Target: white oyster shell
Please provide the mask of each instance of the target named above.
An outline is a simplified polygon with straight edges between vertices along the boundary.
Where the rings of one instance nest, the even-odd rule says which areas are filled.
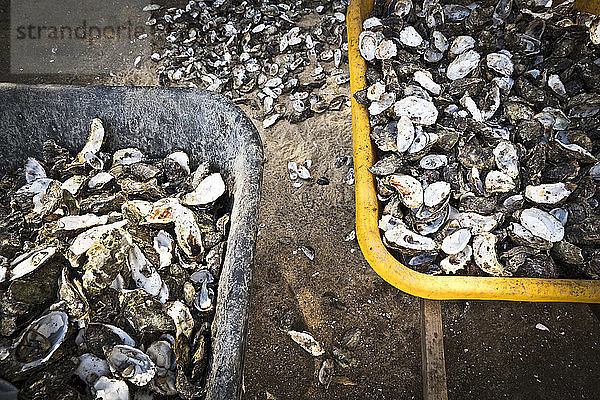
[[[503,172],[495,170],[491,170],[486,176],[485,181],[485,186],[488,193],[505,193],[515,189],[516,185],[513,179],[508,175]]]
[[[373,28],[377,27],[382,26],[382,23],[380,19],[376,17],[372,17],[365,19],[363,22],[363,30],[366,31]]]
[[[409,14],[413,7],[412,0],[399,0],[395,2],[393,13],[400,17],[404,17]]]
[[[433,81],[431,73],[428,71],[419,70],[414,72],[413,79],[418,83],[424,88],[435,95],[440,95],[441,91],[441,86]]]
[[[390,230],[398,226],[405,226],[404,222],[401,219],[389,214],[383,214],[378,224],[379,229],[386,231]]]
[[[91,178],[88,182],[88,187],[91,189],[99,189],[110,182],[114,179],[113,175],[107,172],[99,172]]]
[[[8,276],[10,281],[20,278],[34,271],[41,266],[55,254],[57,249],[56,247],[49,247],[45,248],[37,248],[21,255],[11,262],[12,269],[9,271]]]
[[[456,217],[460,227],[466,228],[470,229],[472,234],[475,235],[491,231],[497,227],[503,216],[502,213],[496,213],[490,216],[485,216],[477,213],[471,212],[466,212],[464,213],[459,213]]]
[[[387,92],[382,94],[379,101],[372,102],[368,109],[371,115],[376,115],[380,114],[391,107],[394,103],[396,99],[396,96],[394,92]]]
[[[413,177],[408,175],[400,175],[396,174],[391,176],[389,182],[399,192],[401,201],[409,208],[419,208],[423,203],[423,198],[424,192],[421,183]]]
[[[561,96],[566,96],[566,89],[559,76],[555,74],[553,74],[548,77],[548,86],[556,93]]]
[[[131,271],[131,276],[136,285],[137,288],[141,288],[153,296],[158,296],[161,290],[163,283],[161,277],[145,256],[138,246],[134,244],[129,250],[128,255],[128,264]],[[164,303],[166,299],[159,299]]]
[[[519,175],[519,159],[517,149],[514,144],[508,141],[503,140],[495,147],[493,151],[495,162],[499,170],[503,172],[515,180]]]
[[[103,234],[112,230],[124,227],[129,221],[127,219],[110,224],[97,226],[83,232],[76,237],[69,249],[72,254],[72,258],[77,259],[81,255],[89,250],[90,248]]]
[[[164,268],[169,266],[171,264],[173,248],[173,240],[170,234],[164,230],[160,230],[154,238],[153,243],[154,248],[159,255],[160,263],[160,268]]]
[[[409,96],[397,101],[394,105],[394,113],[399,117],[404,115],[411,119],[413,123],[421,125],[433,125],[437,121],[438,113],[437,109],[433,103],[419,97],[413,96]]]
[[[432,239],[418,234],[410,230],[404,226],[398,226],[385,232],[384,236],[389,241],[402,248],[410,250],[426,252],[432,252],[437,250],[438,246],[436,242]]]
[[[537,208],[530,208],[522,211],[519,218],[522,225],[534,235],[551,242],[560,242],[564,237],[564,228],[560,221],[550,214]]]
[[[442,167],[448,165],[448,160],[447,156],[443,155],[430,154],[425,156],[421,159],[419,163],[420,167],[424,169],[431,170],[437,169]]]
[[[397,151],[401,153],[407,151],[410,147],[413,142],[415,135],[415,129],[413,124],[410,119],[406,116],[401,116],[397,124],[397,141],[396,139],[397,146]]]
[[[486,58],[487,64],[489,68],[504,76],[509,77],[512,75],[514,69],[514,65],[511,59],[506,54],[500,53],[489,53]]]
[[[147,354],[136,348],[126,345],[115,345],[111,350],[106,352],[106,359],[113,374],[125,378],[137,386],[144,386],[149,383],[156,373],[156,368],[154,364]]]
[[[549,242],[541,238],[534,235],[527,229],[518,223],[511,223],[508,228],[511,233],[515,236],[526,242],[533,247],[539,248],[539,247],[543,248],[547,248],[551,247],[551,243],[548,247]]]
[[[465,35],[461,36],[457,36],[453,41],[450,47],[450,54],[456,56],[460,55],[469,50],[473,49],[475,45],[475,39],[470,36]]]
[[[396,45],[393,40],[388,39],[384,39],[379,44],[375,53],[375,57],[378,59],[385,60],[391,59],[397,55],[397,49]]]
[[[189,157],[185,152],[181,151],[175,151],[167,156],[167,159],[170,159],[174,161],[182,167],[184,171],[188,174],[190,174]]]
[[[525,197],[531,201],[540,204],[556,204],[567,198],[573,191],[564,183],[560,182],[559,183],[532,185],[528,185],[525,189]]]
[[[174,368],[175,359],[175,355],[171,343],[165,340],[157,340],[150,345],[146,351],[148,355],[157,367],[163,368],[168,370]]]
[[[447,39],[442,33],[438,31],[434,31],[432,35],[433,41],[433,46],[439,51],[443,53],[444,52],[448,49],[449,45],[449,43]]]
[[[450,255],[442,260],[440,264],[441,269],[446,273],[455,273],[459,270],[464,268],[471,259],[473,252],[471,245],[466,245],[464,249],[456,254]]]
[[[67,333],[69,324],[67,314],[61,311],[50,311],[50,312],[35,320],[25,329],[14,345],[15,349],[21,346],[28,348],[33,346],[38,347],[43,346],[44,353],[43,357],[27,363],[21,363],[21,372],[34,368],[48,361],[61,345]]]
[[[99,216],[89,213],[91,214],[77,215],[72,215],[61,217],[57,222],[57,228],[60,230],[64,230],[68,231],[81,229],[88,228],[99,225],[103,225],[107,224],[108,220],[108,215]]]
[[[367,98],[371,101],[378,101],[380,100],[382,95],[385,93],[386,87],[384,83],[380,81],[377,81],[367,89]]]
[[[380,42],[385,38],[381,32],[377,32],[369,31],[365,30],[360,33],[359,38],[359,50],[363,58],[368,61],[375,59],[377,49]]]
[[[201,233],[200,229],[195,219],[194,214],[191,210],[183,206],[175,207],[174,214],[174,218],[176,239],[179,246],[188,257],[192,257],[198,253],[202,253],[203,249]]]
[[[86,143],[83,148],[78,154],[76,158],[77,162],[82,164],[89,160],[89,156],[85,156],[88,154],[94,155],[98,153],[103,144],[105,131],[104,130],[101,120],[96,118],[91,121],[90,132]]]
[[[465,77],[472,71],[476,68],[479,63],[480,59],[480,54],[473,50],[468,50],[455,58],[449,65],[446,72],[447,77],[451,80],[455,80],[460,79]]]
[[[438,137],[436,133],[432,132],[429,133],[425,131],[418,125],[415,130],[416,130],[416,135],[414,140],[408,150],[408,154],[416,154],[422,151],[432,144],[437,141]]]
[[[501,99],[500,91],[500,87],[496,84],[492,84],[490,91],[486,95],[484,103],[485,103],[486,107],[481,109],[481,113],[484,120],[490,120],[496,112],[500,107]],[[499,129],[493,129],[496,133]],[[507,131],[505,128],[503,131]]]
[[[105,376],[101,376],[94,384],[95,400],[130,400],[129,389],[127,383],[121,380],[109,378]]]
[[[439,181],[431,184],[426,187],[424,191],[424,205],[427,207],[433,207],[437,206],[445,201],[449,196],[451,192],[451,187],[449,183],[443,181]]]
[[[191,192],[183,196],[182,203],[188,205],[203,205],[211,203],[218,199],[225,191],[226,187],[220,173],[213,173],[200,182],[198,186]]]
[[[484,271],[495,276],[508,276],[512,275],[498,260],[496,250],[497,237],[491,233],[483,233],[474,237],[473,242],[473,257],[476,265]]]
[[[173,320],[176,330],[176,335],[178,338],[181,334],[191,339],[192,332],[194,327],[194,320],[188,307],[182,302],[177,300],[177,301],[168,302],[165,306],[166,312],[171,318]]]
[[[24,167],[25,171],[25,176],[27,183],[31,183],[39,179],[46,178],[46,173],[43,167],[35,158],[29,157],[26,162]]]
[[[423,39],[421,35],[417,32],[413,26],[407,26],[400,31],[399,38],[400,42],[405,45],[411,47],[418,47],[423,43]]]
[[[466,95],[465,95],[460,99],[460,104],[463,106],[468,110],[472,117],[474,121],[480,122],[484,119],[482,114],[475,102],[470,96]]]
[[[441,249],[447,254],[451,255],[456,254],[464,250],[468,244],[470,240],[472,235],[470,229],[462,228],[457,230],[443,239]]]
[[[105,360],[98,357],[93,354],[86,353],[79,356],[79,364],[75,372],[81,380],[85,382],[89,385],[93,385],[101,376],[110,376],[111,372],[107,362]]]

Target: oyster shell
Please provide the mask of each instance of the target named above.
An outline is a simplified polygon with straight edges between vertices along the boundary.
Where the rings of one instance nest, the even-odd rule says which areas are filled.
[[[130,400],[129,389],[125,381],[109,378],[105,376],[101,376],[95,383],[94,386],[95,398],[98,399],[123,400]]]
[[[562,240],[564,236],[564,226],[553,216],[546,212],[536,208],[530,208],[522,211],[519,217],[522,226],[530,231],[534,235],[551,242],[558,242]]]
[[[81,151],[77,154],[76,160],[78,163],[83,164],[92,160],[99,151],[103,144],[105,131],[100,119],[96,118],[92,120],[90,127],[90,132],[86,143]],[[101,167],[96,169],[103,169],[103,162]]]
[[[444,238],[442,244],[441,248],[445,253],[449,255],[453,255],[462,252],[469,243],[471,239],[471,230],[463,228],[457,230]]]
[[[87,261],[83,266],[84,272],[82,278],[82,283],[84,288],[88,293],[96,295],[105,288],[110,286],[121,270],[127,266],[127,256],[132,245],[132,240],[130,234],[121,228],[117,228],[112,230],[107,231],[94,242],[86,252],[87,257]]]
[[[412,47],[416,47],[420,46],[423,42],[423,38],[416,30],[413,26],[407,26],[401,30],[399,34],[399,38],[400,42],[406,46]]]
[[[510,77],[513,73],[514,65],[510,57],[505,54],[501,53],[489,53],[486,57],[487,66],[491,69],[498,73],[507,77]]]
[[[225,192],[225,184],[220,174],[218,172],[210,175],[200,182],[196,188],[191,192],[185,195],[182,199],[182,203],[186,205],[203,205],[214,202],[216,200]]]
[[[465,268],[467,264],[468,264],[472,257],[473,251],[471,246],[467,244],[463,250],[455,254],[450,255],[442,260],[440,263],[440,268],[446,273],[455,273],[460,270]]]
[[[31,183],[39,179],[47,178],[46,172],[44,168],[40,163],[40,162],[30,156],[25,163],[25,176],[27,183]]]
[[[69,231],[82,229],[89,228],[99,225],[106,225],[108,222],[108,215],[99,216],[92,214],[85,214],[83,215],[73,215],[62,217],[57,221],[57,228],[60,230],[64,230]]]
[[[509,276],[513,273],[509,271],[498,260],[496,250],[497,237],[491,233],[483,233],[475,236],[473,239],[473,258],[478,267],[489,274],[497,276]]]
[[[555,204],[560,202],[567,198],[572,192],[572,191],[567,184],[560,182],[558,183],[534,185],[528,185],[525,189],[525,197],[532,202],[540,204]]]
[[[393,186],[398,192],[403,203],[410,208],[418,208],[423,204],[424,198],[423,200],[424,192],[421,183],[411,176],[407,175],[391,175],[388,183]]]
[[[149,383],[156,373],[156,367],[148,355],[138,349],[125,345],[116,345],[106,353],[106,360],[113,374],[128,380],[136,386],[144,386]]]
[[[466,51],[473,49],[475,45],[475,40],[473,37],[466,35],[462,35],[455,38],[450,46],[450,54],[456,56],[462,54]]]
[[[291,339],[295,342],[300,345],[303,349],[309,353],[314,357],[322,356],[325,352],[325,351],[312,335],[307,332],[301,332],[290,330],[286,333],[291,337]]]
[[[475,69],[479,63],[480,59],[480,54],[473,50],[468,50],[455,58],[448,66],[446,73],[447,77],[451,80],[455,80],[460,79],[465,77]]]
[[[76,373],[82,381],[86,382],[89,385],[93,385],[102,377],[110,377],[111,371],[106,361],[90,353],[83,353],[79,358],[79,364],[77,368]]]
[[[68,329],[68,316],[64,312],[58,311],[52,311],[35,320],[24,330],[13,346],[14,358],[19,363],[21,373],[40,366],[49,360],[62,344],[65,339]]]
[[[168,267],[171,263],[173,250],[173,240],[169,233],[165,232],[164,230],[160,230],[154,238],[154,248],[159,255],[160,260],[160,264],[159,268],[164,268]]]
[[[48,261],[56,253],[57,247],[47,247],[49,248],[35,249],[16,258],[11,264],[12,268],[7,274],[10,281],[20,278],[34,271]]]
[[[409,252],[413,251],[424,252],[435,252],[438,248],[437,243],[432,239],[415,233],[411,231],[404,225],[400,225],[385,232],[384,236],[388,241],[401,248]]]
[[[396,138],[397,151],[401,153],[408,150],[412,144],[415,136],[415,129],[410,119],[406,115],[401,115],[397,123],[397,140]]]
[[[399,117],[404,116],[408,117],[413,123],[421,125],[430,125],[435,124],[438,116],[438,112],[434,104],[431,102],[415,96],[408,96],[394,103],[394,114]]]

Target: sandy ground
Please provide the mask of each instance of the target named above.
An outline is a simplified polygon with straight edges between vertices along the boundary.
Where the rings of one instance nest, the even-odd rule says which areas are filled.
[[[344,240],[354,228],[354,188],[343,181],[349,167],[335,168],[337,156],[352,155],[350,108],[314,117],[295,126],[283,121],[264,131],[253,109],[244,107],[259,129],[264,142],[266,158],[260,216],[261,226],[257,244],[245,368],[245,399],[418,399],[422,397],[419,299],[396,290],[377,276],[365,261],[355,240]],[[591,399],[598,398],[600,386],[600,324],[586,305],[453,301],[442,304],[449,399]],[[2,74],[0,80],[33,83],[67,83],[133,85],[156,85],[157,81],[151,62],[144,62],[140,68],[106,78],[20,77]],[[344,377],[355,385],[349,386],[333,383],[327,388],[318,383],[317,374],[324,357],[329,357],[345,331],[357,327],[361,333],[360,343],[350,352],[356,365],[346,368],[335,366],[335,375]],[[311,332],[324,346],[326,355],[315,360],[279,329],[283,316],[291,320],[295,329]],[[302,162],[311,158],[313,180],[298,188],[292,187],[287,171],[287,161]],[[308,260],[299,246],[309,246],[315,250],[314,260]],[[348,94],[348,87],[328,87],[331,93]],[[327,186],[316,185],[315,180],[323,176],[331,180]],[[538,323],[545,325],[550,331],[535,329]]]

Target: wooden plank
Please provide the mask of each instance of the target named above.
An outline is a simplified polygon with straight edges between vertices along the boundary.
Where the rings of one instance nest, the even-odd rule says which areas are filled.
[[[441,310],[441,302],[431,300],[421,299],[421,328],[422,350],[422,364],[423,396],[424,400],[448,400],[445,364]]]

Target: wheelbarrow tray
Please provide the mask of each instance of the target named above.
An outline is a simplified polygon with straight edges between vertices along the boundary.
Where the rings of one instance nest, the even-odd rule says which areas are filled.
[[[87,139],[90,121],[97,117],[101,119],[108,134],[107,145],[111,151],[128,147],[136,147],[149,157],[163,157],[176,150],[184,150],[193,162],[207,161],[222,174],[229,192],[233,197],[229,204],[231,216],[227,248],[220,277],[216,309],[211,331],[212,345],[206,399],[225,400],[240,398],[250,295],[252,267],[256,238],[263,155],[261,140],[255,127],[242,111],[223,96],[199,89],[152,87],[56,86],[32,86],[0,83],[0,177],[5,172],[22,166],[28,156],[41,158],[43,141],[52,139],[75,154],[82,148]]]
[[[525,301],[600,303],[600,281],[590,280],[488,277],[454,276],[433,276],[417,272],[405,266],[393,257],[383,243],[378,226],[380,206],[376,195],[373,174],[367,169],[375,163],[376,154],[370,135],[369,115],[366,106],[357,103],[353,95],[366,87],[366,63],[359,52],[359,35],[362,30],[362,23],[369,15],[373,7],[373,0],[351,0],[347,15],[347,30],[348,34],[352,117],[354,165],[355,174],[356,230],[358,242],[365,257],[376,273],[393,286],[410,294],[425,298],[442,300],[465,299]]]

